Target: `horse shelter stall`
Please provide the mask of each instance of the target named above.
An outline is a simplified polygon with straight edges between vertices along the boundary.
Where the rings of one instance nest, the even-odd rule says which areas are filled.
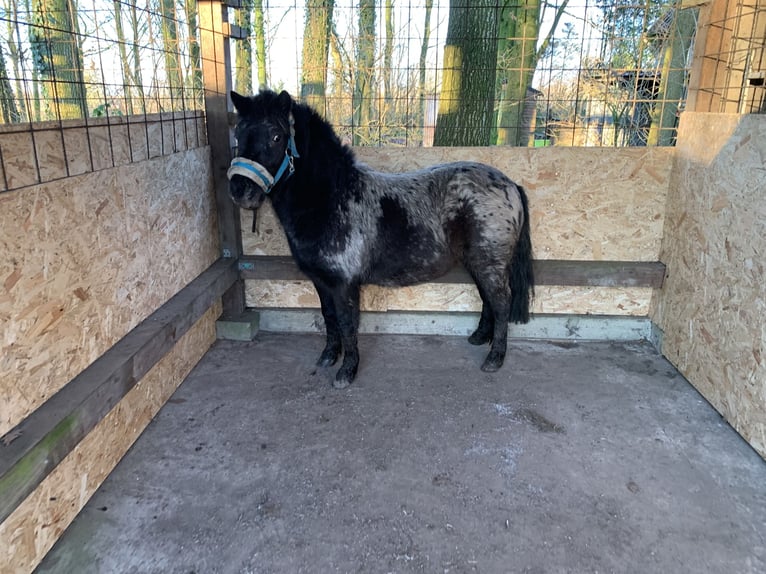
[[[482,303],[466,272],[456,269],[434,282],[405,288],[365,287],[359,333],[368,335],[358,380],[347,390],[334,390],[312,367],[323,327],[318,296],[294,263],[273,210],[266,203],[253,223],[251,212],[239,211],[229,197],[226,171],[232,158],[228,35],[237,35],[224,4],[214,0],[197,0],[203,85],[197,86],[199,98],[186,85],[169,111],[0,124],[0,572],[69,572],[83,536],[96,538],[100,527],[87,527],[92,514],[81,512],[124,457],[156,448],[138,439],[161,410],[191,406],[182,383],[189,378],[206,402],[225,396],[243,416],[276,424],[290,420],[289,405],[310,399],[322,408],[306,427],[331,422],[336,412],[353,436],[358,416],[344,397],[361,397],[395,419],[400,415],[376,376],[400,391],[397,360],[417,362],[414,378],[436,372],[448,383],[447,399],[465,417],[459,432],[469,436],[481,413],[456,406],[491,401],[482,397],[482,380],[494,398],[490,411],[501,415],[509,408],[502,390],[514,386],[514,364],[508,364],[490,379],[481,379],[477,360],[466,396],[453,394],[466,337],[476,326]],[[740,572],[766,569],[766,10],[755,0],[689,2],[700,10],[685,109],[680,113],[675,146],[604,147],[355,147],[359,160],[383,171],[406,171],[455,160],[476,160],[496,167],[524,186],[529,198],[536,290],[531,321],[510,327],[510,355],[538,357],[540,371],[549,363],[567,380],[567,364],[561,354],[577,348],[583,362],[609,360],[641,365],[655,378],[640,397],[649,413],[670,401],[667,385],[684,385],[687,412],[672,412],[679,419],[698,418],[703,432],[663,440],[712,473],[702,484],[713,493],[734,491],[735,473],[749,477],[721,512],[733,513],[719,528],[738,533],[723,541],[705,530],[688,535],[702,553],[737,549]],[[481,571],[481,555],[449,560],[453,524],[429,540],[442,562],[411,558],[414,534],[390,556],[374,555],[359,571]],[[343,540],[317,549],[328,559],[315,569],[289,560],[257,563],[258,547],[235,569],[214,553],[197,571],[346,571]],[[577,439],[532,407],[513,410],[516,419],[540,431],[537,451],[542,458],[554,438]],[[600,387],[592,401],[615,392],[610,410],[612,429],[602,429],[629,440],[632,431],[616,431],[637,389]],[[248,366],[253,400],[238,403],[226,375],[252,351],[260,358]],[[545,563],[543,556],[558,554],[538,539],[525,540],[524,568],[567,571],[566,560]],[[636,438],[635,456],[655,479],[673,463],[647,454],[653,445]],[[399,429],[393,423],[377,440],[391,440],[398,432],[415,446],[433,427]],[[320,452],[301,452],[304,436],[283,439],[296,453],[325,472]],[[193,432],[179,423],[157,448],[172,450]],[[609,564],[614,571],[662,571],[673,563]],[[123,571],[182,572],[178,563],[147,562]],[[257,494],[259,520],[280,511],[268,498],[278,487]],[[291,531],[301,532],[300,513],[271,538],[279,545],[292,540]],[[343,448],[368,449],[371,474],[379,463],[380,444],[355,446],[341,440]],[[428,488],[451,487],[457,473],[432,473]],[[660,538],[677,534],[673,524],[641,523]],[[597,551],[570,569],[604,567]],[[732,443],[715,410],[750,447]],[[453,455],[430,445],[420,452],[442,461]],[[515,473],[519,451],[498,450]],[[358,528],[386,543],[373,520]],[[604,533],[616,528],[612,518],[591,527]],[[499,526],[501,532],[519,534],[511,518]],[[172,471],[163,485],[142,485],[148,490],[173,487]],[[113,482],[140,497],[125,476]],[[712,572],[724,567],[714,561],[695,565]],[[60,539],[61,554],[42,562]],[[296,498],[313,495],[296,481]],[[696,458],[709,447],[722,458]],[[533,507],[540,494],[531,490],[525,506]],[[639,492],[637,482],[627,482],[627,496]],[[577,395],[562,392],[560,400],[577,403]],[[694,404],[692,386],[708,403]],[[415,484],[398,484],[396,491],[418,490]],[[683,486],[667,496],[686,500]],[[408,517],[398,499],[384,499]],[[691,571],[690,562],[663,571]],[[631,547],[631,542],[608,538],[614,546]],[[203,548],[210,536],[187,541]],[[737,72],[746,52],[749,69]],[[541,531],[556,529],[542,517]]]

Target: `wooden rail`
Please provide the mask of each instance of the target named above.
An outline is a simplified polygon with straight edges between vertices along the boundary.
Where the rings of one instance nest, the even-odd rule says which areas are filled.
[[[660,262],[594,261],[572,260],[535,260],[534,265],[535,281],[537,285],[613,287],[637,287],[662,288],[665,273],[665,265]],[[306,279],[290,256],[241,256],[239,266],[242,278],[256,280],[302,280]],[[434,283],[471,284],[472,280],[464,269],[456,267],[445,275],[432,281]]]
[[[194,324],[239,278],[235,259],[220,259],[141,323],[0,440],[0,522],[4,521],[56,466],[176,343]]]

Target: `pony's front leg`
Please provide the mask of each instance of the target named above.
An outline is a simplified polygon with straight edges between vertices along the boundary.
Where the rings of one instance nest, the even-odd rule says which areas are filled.
[[[339,286],[333,292],[333,299],[340,331],[344,354],[342,365],[336,375],[333,386],[338,389],[346,388],[354,379],[358,370],[359,358],[357,337],[360,309],[360,286],[356,284]]]
[[[339,357],[342,350],[341,337],[335,305],[333,298],[332,292],[319,282],[315,282],[315,287],[321,303],[321,309],[324,320],[326,333],[326,343],[325,347],[317,361],[317,365],[323,367],[328,367],[334,365]]]

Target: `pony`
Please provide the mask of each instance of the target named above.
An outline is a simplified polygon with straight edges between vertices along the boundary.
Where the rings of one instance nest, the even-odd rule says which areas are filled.
[[[238,118],[235,130],[237,153],[228,170],[230,198],[241,208],[257,210],[268,197],[286,235],[293,258],[302,272],[313,282],[319,297],[326,330],[326,343],[316,364],[327,368],[344,356],[332,386],[343,389],[355,379],[360,361],[357,342],[361,285],[404,286],[436,279],[460,262],[475,282],[483,304],[477,328],[467,340],[474,345],[492,344],[481,368],[485,373],[499,370],[506,355],[508,322],[527,323],[534,288],[528,202],[525,191],[500,171],[488,165],[466,161],[438,165],[409,173],[394,174],[379,172],[357,161],[351,149],[342,143],[330,124],[309,106],[297,102],[286,92],[263,90],[253,97],[230,93]]]

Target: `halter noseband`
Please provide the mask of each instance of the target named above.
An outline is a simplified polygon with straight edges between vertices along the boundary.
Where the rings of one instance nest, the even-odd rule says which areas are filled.
[[[287,179],[295,172],[294,162],[294,158],[300,158],[295,142],[294,118],[291,113],[289,118],[290,128],[290,134],[287,147],[285,151],[285,156],[275,176],[271,176],[268,170],[262,165],[257,162],[238,156],[233,158],[230,166],[227,172],[227,177],[230,181],[234,175],[240,175],[249,179],[261,188],[265,194],[270,193],[273,188],[287,172]]]

